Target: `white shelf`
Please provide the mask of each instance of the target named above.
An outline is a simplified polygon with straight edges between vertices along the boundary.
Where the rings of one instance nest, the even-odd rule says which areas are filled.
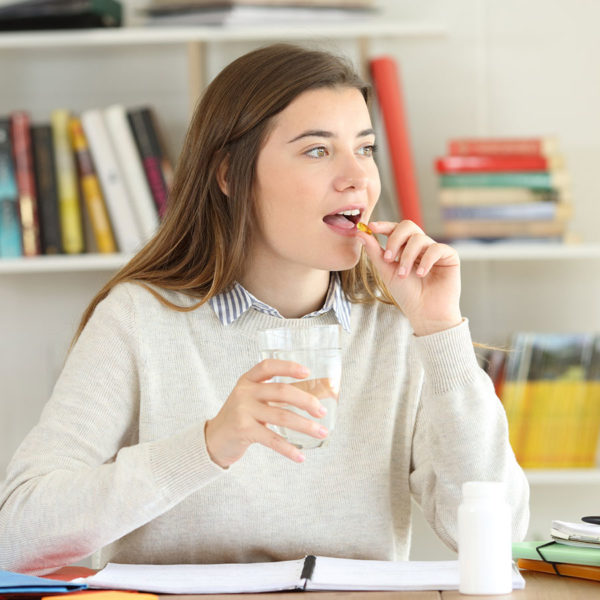
[[[531,485],[551,485],[562,484],[569,485],[586,484],[600,485],[600,469],[595,469],[530,469],[525,471],[528,480]]]
[[[114,254],[51,255],[47,256],[7,259],[0,259],[0,275],[7,274],[30,274],[63,272],[116,271],[124,265],[132,256],[125,254],[116,253]]]
[[[301,40],[319,38],[348,39],[365,36],[373,38],[382,37],[425,37],[439,36],[446,33],[446,29],[435,24],[415,23],[377,19],[366,19],[360,22],[312,23],[307,24],[235,27],[209,27],[205,26],[189,27],[131,27],[106,29],[5,33],[0,34],[0,49],[34,49],[47,48],[134,45],[176,44],[192,42],[202,42],[266,40]]]
[[[461,244],[457,243],[452,246],[456,248],[462,261],[512,261],[545,260],[600,259],[600,244],[571,244],[529,243],[518,244],[498,243],[469,243]]]

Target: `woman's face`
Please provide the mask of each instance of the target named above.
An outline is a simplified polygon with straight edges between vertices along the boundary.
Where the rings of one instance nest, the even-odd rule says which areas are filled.
[[[360,91],[354,88],[319,88],[304,92],[275,117],[258,158],[255,191],[259,221],[252,254],[252,260],[270,269],[296,269],[299,275],[304,270],[344,271],[354,266],[359,259],[361,246],[356,237],[356,221],[368,222],[380,192],[379,174],[373,156],[374,135],[367,107]],[[338,214],[344,211],[353,211],[349,218]]]

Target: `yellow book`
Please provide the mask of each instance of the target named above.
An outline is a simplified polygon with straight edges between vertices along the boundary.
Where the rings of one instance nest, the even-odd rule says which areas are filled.
[[[69,112],[64,109],[57,109],[51,112],[51,121],[52,133],[55,155],[60,218],[63,247],[65,252],[69,254],[76,254],[84,251],[84,240],[76,169],[68,134],[68,126]]]
[[[117,249],[110,221],[98,178],[96,174],[86,138],[79,117],[70,117],[68,126],[71,143],[74,151],[83,195],[92,226],[93,234],[99,253],[115,253]]]

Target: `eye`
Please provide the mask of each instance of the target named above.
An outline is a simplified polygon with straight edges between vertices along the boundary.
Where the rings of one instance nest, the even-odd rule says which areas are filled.
[[[378,147],[374,144],[369,144],[359,148],[359,154],[361,154],[364,156],[368,157],[372,157],[376,151]]]
[[[305,154],[310,157],[317,158],[321,158],[326,156],[327,154],[327,149],[323,146],[318,146],[307,151]]]

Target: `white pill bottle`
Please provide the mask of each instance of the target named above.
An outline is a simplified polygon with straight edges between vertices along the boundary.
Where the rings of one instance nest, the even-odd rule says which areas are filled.
[[[459,590],[461,594],[485,595],[508,594],[512,592],[511,512],[506,497],[504,484],[500,482],[484,482],[473,481],[462,484],[462,502],[458,510],[458,545],[460,580]]]

